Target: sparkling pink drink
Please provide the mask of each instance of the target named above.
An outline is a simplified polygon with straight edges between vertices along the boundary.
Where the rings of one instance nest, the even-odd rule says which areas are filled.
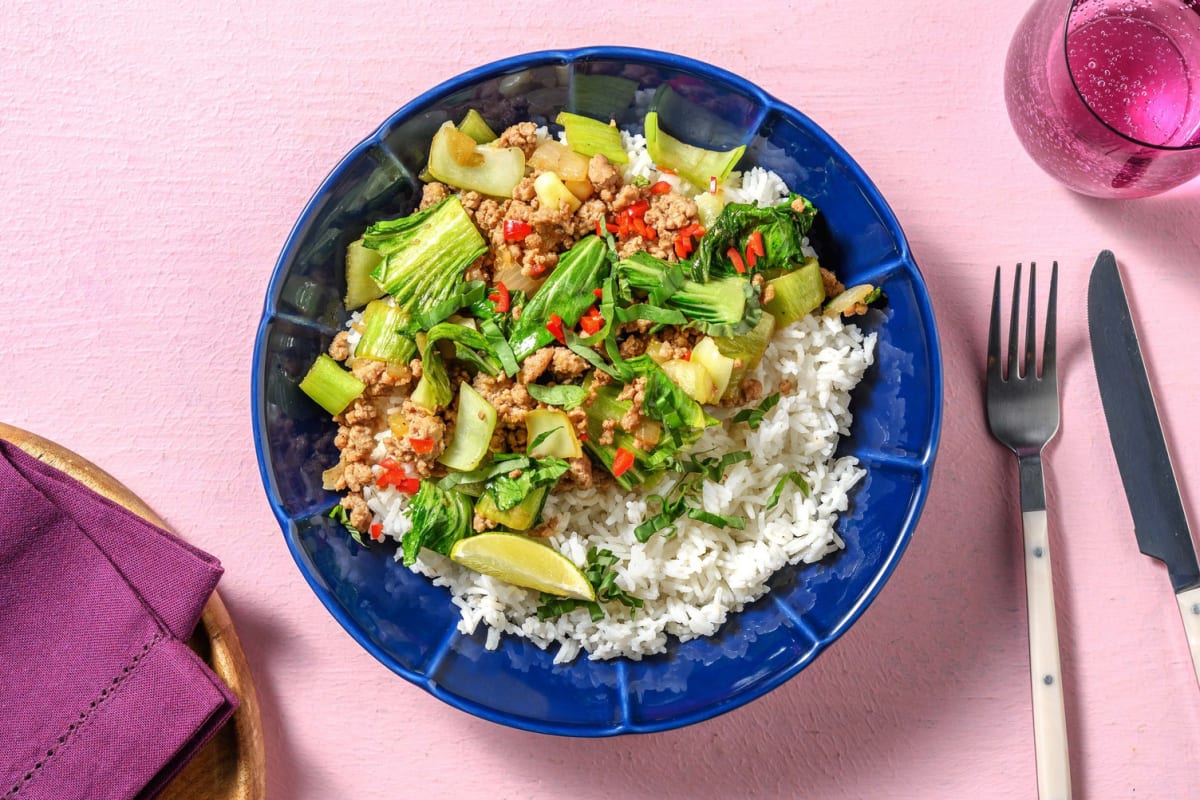
[[[1006,70],[1006,102],[1015,131],[1028,152],[1042,168],[1076,191],[1103,197],[1135,197],[1155,194],[1180,185],[1200,173],[1200,0],[1041,0],[1028,11],[1010,45]]]

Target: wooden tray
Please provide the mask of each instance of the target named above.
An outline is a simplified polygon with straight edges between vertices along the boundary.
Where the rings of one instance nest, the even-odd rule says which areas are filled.
[[[259,705],[251,673],[232,622],[220,597],[215,591],[208,601],[190,645],[213,669],[241,702],[232,722],[221,729],[163,792],[161,800],[262,800],[266,796],[265,761]],[[0,438],[15,444],[26,452],[70,475],[101,495],[109,498],[154,524],[167,529],[165,522],[140,499],[113,477],[82,457],[44,438],[0,422]]]

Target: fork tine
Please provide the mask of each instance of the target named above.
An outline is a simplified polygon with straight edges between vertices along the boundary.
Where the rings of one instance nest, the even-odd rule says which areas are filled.
[[[996,270],[990,320],[987,354],[987,377],[989,381],[1000,379],[1000,328],[1001,270],[999,265]]]
[[[1025,356],[1022,373],[1023,377],[1037,377],[1036,349],[1036,263],[1031,261],[1029,271],[1028,301],[1026,319],[1026,333]]]
[[[1018,340],[1019,324],[1021,273],[1022,264],[1017,263],[1014,281],[1013,296],[1010,317],[1010,327],[1008,343],[1008,357],[1007,380],[1016,380],[1021,376],[1018,367]]]
[[[1052,266],[1047,313],[1045,328],[1045,337],[1043,355],[1043,380],[1056,381],[1056,311],[1057,277],[1058,266],[1056,260]]]

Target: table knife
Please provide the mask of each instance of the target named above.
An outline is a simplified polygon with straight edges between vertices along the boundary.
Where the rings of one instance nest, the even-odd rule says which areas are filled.
[[[1197,680],[1200,681],[1200,567],[1176,481],[1119,270],[1112,251],[1101,251],[1090,275],[1088,294],[1088,325],[1100,394],[1114,452],[1134,523],[1135,533],[1141,553],[1164,562],[1181,612]]]

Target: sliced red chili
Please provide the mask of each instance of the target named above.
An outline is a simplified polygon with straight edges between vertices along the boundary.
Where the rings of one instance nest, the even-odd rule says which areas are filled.
[[[405,478],[395,485],[402,492],[408,494],[416,494],[420,488],[420,479],[416,478]]]
[[[758,258],[758,254],[753,250],[747,247],[745,258],[745,262],[748,269],[753,269]]]
[[[650,207],[649,201],[644,198],[639,200],[627,207],[626,212],[631,218],[636,218],[640,219]]]
[[[559,343],[565,345],[566,343],[563,327],[563,321],[560,315],[556,313],[552,313],[545,327]]]
[[[667,182],[661,180],[650,186],[649,190],[651,194],[659,195],[668,193],[672,190],[672,186]]]
[[[503,230],[503,236],[506,241],[520,241],[524,239],[532,232],[532,228],[530,224],[524,221],[515,219],[508,219],[504,221]]]
[[[594,288],[593,291],[594,296],[598,298],[603,298],[603,288]]]
[[[511,306],[511,294],[503,282],[497,282],[495,286],[496,291],[489,295],[488,299],[495,304],[495,312],[502,313],[509,311]]]
[[[379,523],[371,524],[369,531],[372,539],[377,541],[382,539],[383,524]]]
[[[595,228],[597,237],[603,238],[604,234],[603,227],[603,223],[602,219],[597,219],[595,224]]]
[[[619,477],[630,469],[634,463],[634,455],[623,448],[618,447],[615,453],[612,470],[614,477]]]
[[[754,230],[750,236],[747,245],[747,253],[753,251],[758,257],[765,257],[765,251],[762,234],[760,230]]]
[[[578,441],[583,442],[589,441],[590,436],[586,433],[582,433],[577,436]]]
[[[691,237],[701,237],[706,234],[706,230],[703,225],[696,223],[692,223],[679,230],[680,235]]]
[[[746,272],[746,267],[741,255],[739,253],[735,247],[730,247],[727,251],[726,255],[730,258],[737,272],[743,274]]]
[[[539,277],[548,270],[544,263],[535,263],[529,267],[529,275],[532,277]]]
[[[681,234],[677,236],[674,242],[674,250],[678,258],[682,259],[687,257],[693,249],[693,245],[690,237]]]
[[[435,445],[434,439],[428,438],[417,438],[409,437],[409,443],[415,453],[421,455],[430,453],[433,449]]]
[[[587,314],[580,319],[580,327],[587,335],[592,335],[599,331],[604,325],[604,318],[597,308],[592,307]]]
[[[659,166],[656,165],[655,168],[658,172],[665,174],[674,175],[679,174],[674,170],[667,167]]]

